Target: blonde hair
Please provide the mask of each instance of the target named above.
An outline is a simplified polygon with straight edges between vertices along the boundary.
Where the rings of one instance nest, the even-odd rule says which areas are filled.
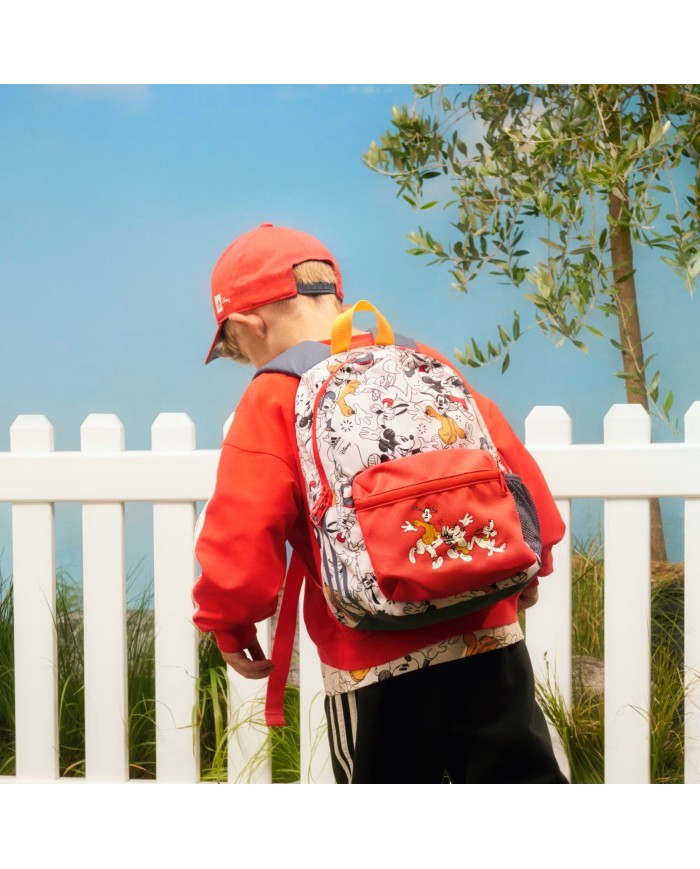
[[[296,282],[303,285],[321,282],[330,283],[335,285],[336,281],[335,273],[332,266],[328,263],[322,261],[310,260],[299,263],[293,267],[293,274]]]
[[[298,284],[305,285],[321,282],[335,284],[336,280],[334,271],[331,265],[323,261],[309,260],[300,263],[293,267],[293,273],[295,280]],[[251,361],[242,353],[238,340],[238,334],[239,324],[226,319],[223,324],[222,336],[214,348],[218,356],[225,357],[244,364],[250,364]],[[297,302],[299,297],[295,296],[273,303],[269,306],[288,307]],[[326,298],[326,295],[314,295],[303,297],[309,299],[316,303]]]

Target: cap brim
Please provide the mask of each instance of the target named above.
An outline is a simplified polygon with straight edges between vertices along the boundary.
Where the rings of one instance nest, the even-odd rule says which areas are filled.
[[[222,356],[215,350],[217,343],[221,340],[223,331],[224,323],[222,322],[218,327],[218,328],[208,354],[205,360],[205,365],[210,363],[213,360]]]

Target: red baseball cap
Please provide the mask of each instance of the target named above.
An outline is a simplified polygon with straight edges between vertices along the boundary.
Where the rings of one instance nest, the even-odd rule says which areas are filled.
[[[244,312],[303,293],[308,294],[334,293],[338,298],[343,299],[341,275],[336,260],[322,243],[312,236],[297,230],[265,223],[234,240],[221,255],[213,271],[211,279],[212,302],[217,323],[217,330],[205,362],[207,364],[219,355],[214,349],[222,334],[223,324],[230,314]],[[325,283],[297,285],[292,270],[294,266],[309,260],[325,261],[332,266],[335,274],[335,284]]]

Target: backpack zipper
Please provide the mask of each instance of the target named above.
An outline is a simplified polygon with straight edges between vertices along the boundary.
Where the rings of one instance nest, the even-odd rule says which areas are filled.
[[[318,447],[317,430],[317,418],[320,402],[330,382],[336,374],[337,367],[328,377],[318,390],[314,404],[311,425],[311,435],[314,460],[320,479],[320,490],[319,495],[310,514],[313,525],[317,527],[322,523],[324,515],[333,503],[334,496],[322,463]]]
[[[427,496],[434,492],[445,492],[468,485],[500,479],[500,486],[502,495],[506,495],[508,491],[504,476],[497,468],[492,470],[479,470],[463,472],[448,479],[447,483],[444,477],[434,481],[429,485],[418,483],[402,486],[389,492],[383,492],[355,499],[355,510],[368,509],[378,505],[388,505],[398,501],[410,498],[414,495],[422,495]]]

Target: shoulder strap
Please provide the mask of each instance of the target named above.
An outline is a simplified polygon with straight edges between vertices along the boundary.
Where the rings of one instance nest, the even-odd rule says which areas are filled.
[[[271,658],[275,666],[268,679],[265,707],[265,722],[267,726],[285,726],[284,709],[284,697],[292,654],[297,620],[298,602],[306,570],[303,560],[293,551],[286,575],[279,614],[276,627]]]

